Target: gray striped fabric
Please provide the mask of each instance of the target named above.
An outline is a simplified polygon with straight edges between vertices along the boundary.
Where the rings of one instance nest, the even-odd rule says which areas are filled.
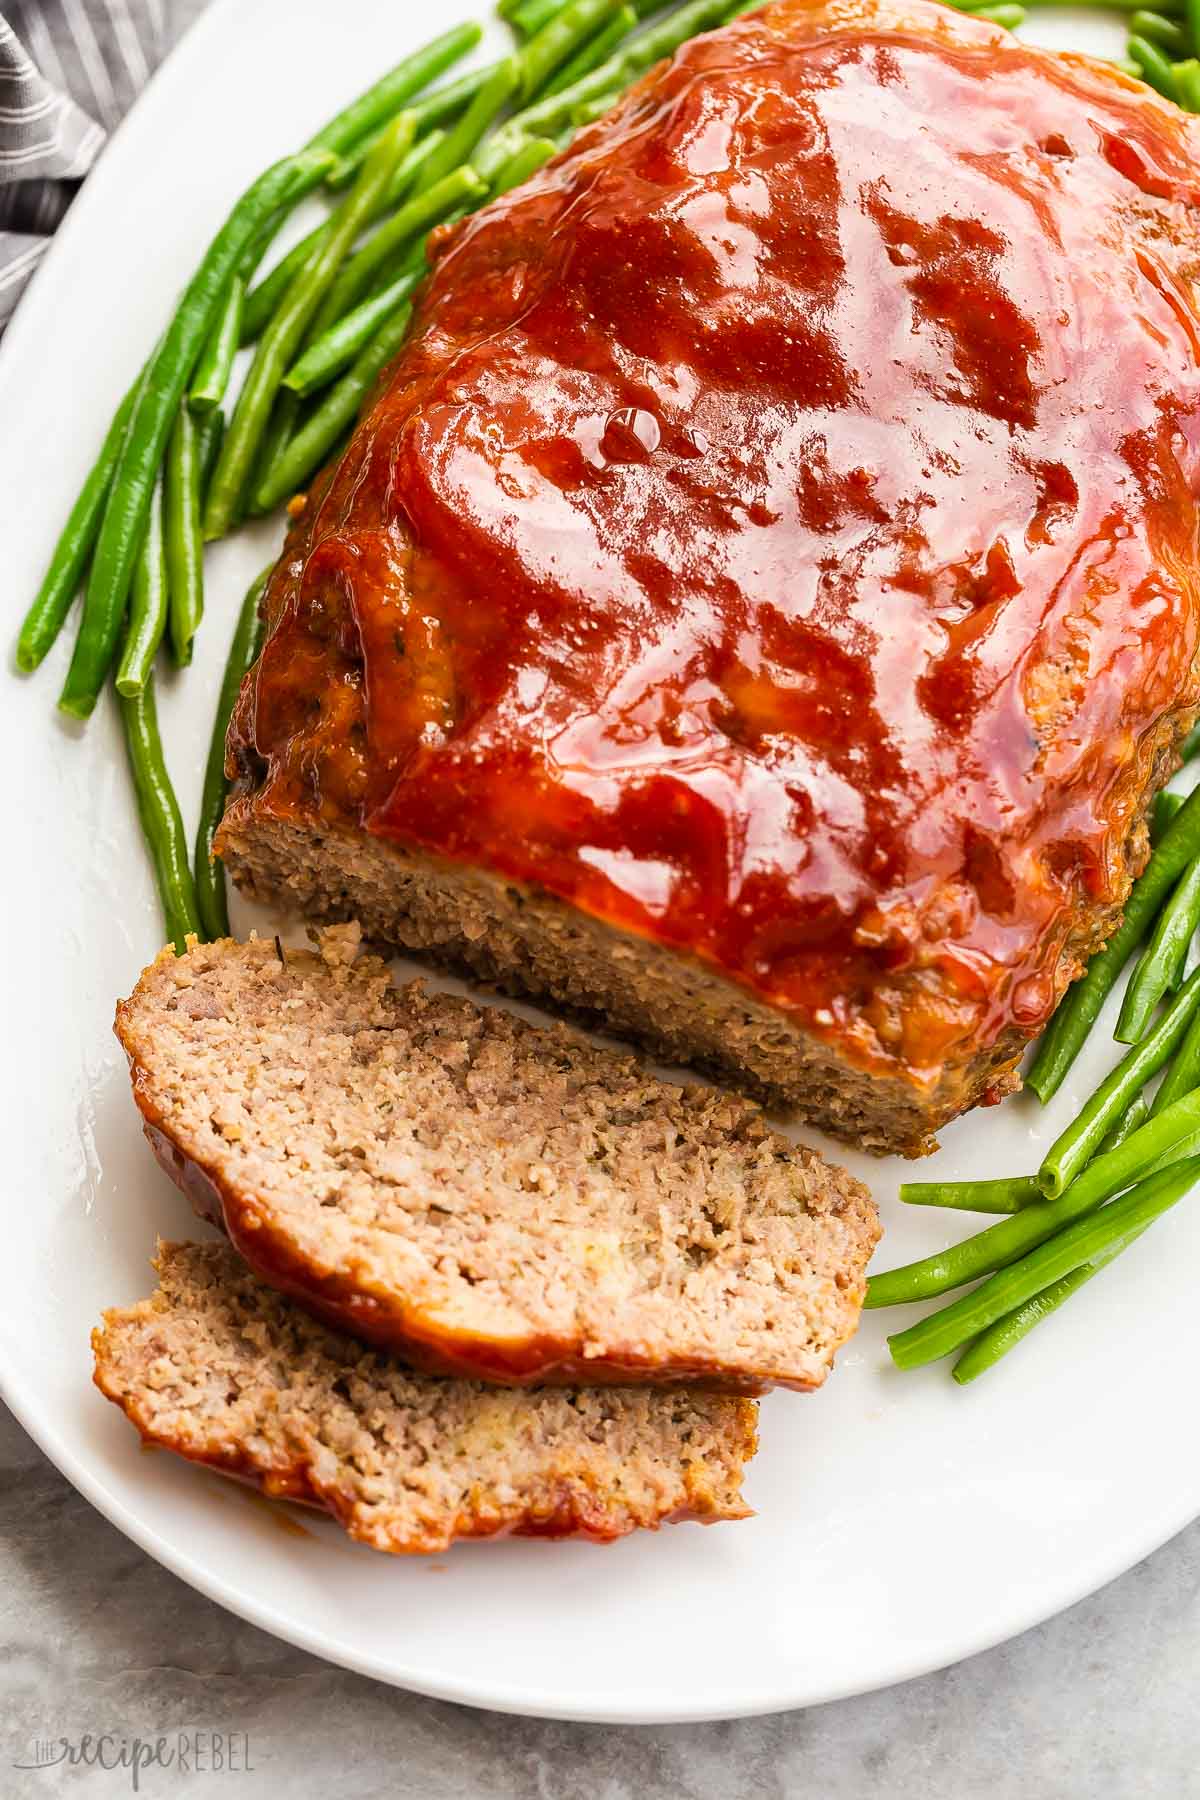
[[[11,314],[53,232],[112,129],[157,65],[176,30],[199,8],[193,0],[0,0],[0,330]]]

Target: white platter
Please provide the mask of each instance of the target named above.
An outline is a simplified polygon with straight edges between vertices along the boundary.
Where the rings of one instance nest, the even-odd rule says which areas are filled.
[[[263,1627],[326,1657],[387,1681],[480,1706],[575,1719],[659,1721],[723,1717],[804,1705],[910,1677],[1016,1634],[1126,1569],[1200,1512],[1200,1438],[1191,1428],[1200,1327],[1193,1275],[1200,1257],[1200,1209],[1181,1206],[987,1380],[960,1392],[943,1366],[901,1378],[888,1367],[883,1335],[897,1320],[871,1314],[822,1396],[769,1399],[748,1491],[759,1515],[748,1525],[670,1530],[608,1548],[516,1542],[460,1549],[433,1562],[389,1560],[349,1545],[324,1521],[286,1532],[268,1505],[168,1457],[140,1455],[133,1433],[91,1387],[88,1335],[102,1308],[149,1291],[152,1240],[196,1231],[184,1200],[157,1171],[141,1140],[111,1025],[113,1005],[160,942],[158,919],[112,715],[103,708],[84,735],[58,721],[52,705],[69,647],[64,641],[36,680],[4,679],[0,763],[10,771],[10,867],[0,894],[9,982],[2,1099],[8,1177],[0,1190],[0,1233],[8,1272],[0,1318],[0,1386],[10,1406],[69,1479],[126,1534],[197,1588]],[[5,630],[11,637],[111,411],[228,202],[262,166],[309,134],[337,104],[449,20],[434,0],[217,0],[144,97],[86,187],[0,349],[0,540],[5,546]],[[167,747],[189,819],[193,818],[216,683],[237,598],[274,547],[274,528],[222,545],[209,564],[209,617],[187,680],[162,684]],[[1027,1170],[1113,1057],[1104,1029],[1048,1114],[1024,1098],[959,1122],[924,1173],[969,1176]],[[966,1224],[895,1204],[901,1164],[857,1160],[886,1214],[885,1264],[937,1248]],[[1112,53],[1120,38],[1114,25],[1040,14],[1039,35]]]

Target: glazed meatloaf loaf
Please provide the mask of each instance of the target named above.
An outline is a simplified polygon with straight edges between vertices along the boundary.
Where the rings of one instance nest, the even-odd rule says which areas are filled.
[[[917,0],[784,0],[683,48],[527,185],[460,225],[443,243],[410,339],[337,466],[308,495],[267,592],[268,642],[242,693],[228,749],[239,787],[218,844],[242,888],[323,918],[360,917],[371,936],[458,964],[780,1096],[826,1128],[872,1147],[920,1153],[942,1121],[1012,1088],[1017,1056],[1114,923],[1146,849],[1143,812],[1197,706],[1198,123],[1116,69],[1027,47],[996,27]]]
[[[356,932],[344,926],[324,933],[319,956],[257,940],[165,950],[118,1012],[118,1033],[130,1057],[135,1096],[159,1159],[262,1277],[323,1318],[424,1368],[505,1382],[691,1381],[752,1393],[775,1384],[817,1387],[860,1316],[867,1262],[879,1234],[875,1208],[861,1184],[769,1130],[753,1102],[718,1091],[676,1088],[647,1075],[629,1055],[593,1046],[564,1027],[541,1031],[501,1010],[394,984],[377,958],[354,958]]]
[[[159,1246],[157,1293],[134,1307],[110,1310],[93,1336],[96,1383],[127,1415],[146,1441],[250,1482],[272,1496],[302,1501],[330,1511],[353,1538],[391,1553],[441,1551],[453,1540],[507,1534],[615,1539],[635,1529],[687,1518],[707,1522],[748,1516],[740,1491],[743,1464],[755,1453],[754,1402],[688,1391],[544,1389],[532,1395],[419,1375],[326,1329],[255,1279],[228,1246],[208,1243]]]

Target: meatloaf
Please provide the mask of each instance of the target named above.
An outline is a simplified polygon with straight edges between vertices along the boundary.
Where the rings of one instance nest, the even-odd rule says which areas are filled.
[[[381,961],[355,956],[357,933],[339,926],[323,934],[319,956],[257,940],[165,950],[118,1012],[117,1030],[130,1058],[135,1096],[159,1159],[262,1277],[323,1318],[424,1368],[506,1382],[689,1381],[749,1393],[777,1384],[814,1389],[859,1321],[867,1262],[880,1234],[874,1204],[860,1183],[768,1129],[754,1102],[717,1091],[673,1087],[646,1074],[628,1054],[592,1045],[564,1027],[541,1031],[502,1010],[394,984]]]
[[[681,50],[530,182],[446,235],[413,331],[341,458],[303,504],[266,596],[269,641],[243,689],[228,747],[238,786],[218,846],[244,890],[323,918],[360,917],[373,937],[457,964],[763,1089],[860,1145],[918,1154],[945,1120],[1011,1089],[1019,1053],[1114,924],[1147,848],[1142,814],[1197,706],[1198,122],[1111,67],[1026,46],[995,26],[916,0],[783,0]]]
[[[455,1539],[516,1535],[558,1537],[579,1534],[602,1542],[669,1521],[738,1519],[749,1515],[740,1490],[743,1465],[755,1453],[755,1406],[750,1401],[686,1391],[544,1389],[531,1395],[420,1375],[329,1331],[255,1280],[228,1245],[159,1245],[157,1293],[132,1307],[111,1310],[93,1336],[96,1384],[124,1410],[145,1441],[250,1482],[269,1494],[325,1508],[356,1540],[390,1552],[439,1552]]]

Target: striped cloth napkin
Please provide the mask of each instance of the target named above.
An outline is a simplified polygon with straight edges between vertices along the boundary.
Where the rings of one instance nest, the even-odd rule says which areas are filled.
[[[203,4],[203,0],[0,0],[0,331],[7,321],[78,187],[115,126],[173,40]]]

